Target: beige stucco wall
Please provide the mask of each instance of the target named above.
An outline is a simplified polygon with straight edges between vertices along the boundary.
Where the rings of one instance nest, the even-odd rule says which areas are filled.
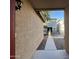
[[[39,45],[43,38],[43,23],[39,17],[38,15],[37,17],[37,15],[27,0],[22,0],[23,4],[21,9],[22,10],[16,11],[15,22],[15,49],[16,59],[31,59],[32,54],[34,53],[36,49]]]
[[[65,9],[65,23],[64,21],[65,25],[65,38],[64,36],[65,40],[65,48],[68,53],[69,53],[69,6],[67,4],[67,7]]]

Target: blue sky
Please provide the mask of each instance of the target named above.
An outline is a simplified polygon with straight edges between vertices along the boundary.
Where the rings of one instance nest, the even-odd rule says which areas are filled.
[[[49,11],[49,17],[52,18],[63,19],[64,19],[64,10],[56,10],[54,11]]]

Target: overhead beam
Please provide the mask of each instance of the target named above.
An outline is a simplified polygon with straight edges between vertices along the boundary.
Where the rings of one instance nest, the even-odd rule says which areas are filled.
[[[54,8],[54,9],[58,8],[62,9],[60,8],[64,8],[69,4],[69,0],[30,0],[31,3],[34,9],[49,9]]]

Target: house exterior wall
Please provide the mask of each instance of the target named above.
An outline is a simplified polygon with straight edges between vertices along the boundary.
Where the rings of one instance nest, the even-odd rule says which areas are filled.
[[[68,53],[69,53],[69,6],[67,4],[67,7],[65,9],[65,22],[64,20],[65,26],[65,38],[64,36],[65,42],[65,48]]]
[[[17,10],[15,14],[15,59],[31,59],[32,56],[35,51],[41,42],[43,38],[43,23],[39,17],[38,15],[37,17],[37,15],[30,4],[27,0],[22,0],[23,4],[21,10]]]

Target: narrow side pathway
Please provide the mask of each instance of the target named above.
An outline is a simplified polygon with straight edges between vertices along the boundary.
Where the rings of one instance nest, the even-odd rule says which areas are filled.
[[[57,50],[56,47],[54,40],[50,32],[51,31],[49,31],[47,40],[45,48],[45,50]]]
[[[68,55],[65,50],[54,50],[50,51],[46,50],[39,50],[34,53],[36,54],[34,54],[32,59],[69,59]]]
[[[45,48],[45,50],[57,50],[57,48],[56,47],[52,36],[48,36]]]
[[[37,50],[32,57],[32,59],[69,59],[68,55],[65,50],[57,50],[52,36],[51,36],[49,32],[49,36],[48,36],[45,48],[45,50]]]

